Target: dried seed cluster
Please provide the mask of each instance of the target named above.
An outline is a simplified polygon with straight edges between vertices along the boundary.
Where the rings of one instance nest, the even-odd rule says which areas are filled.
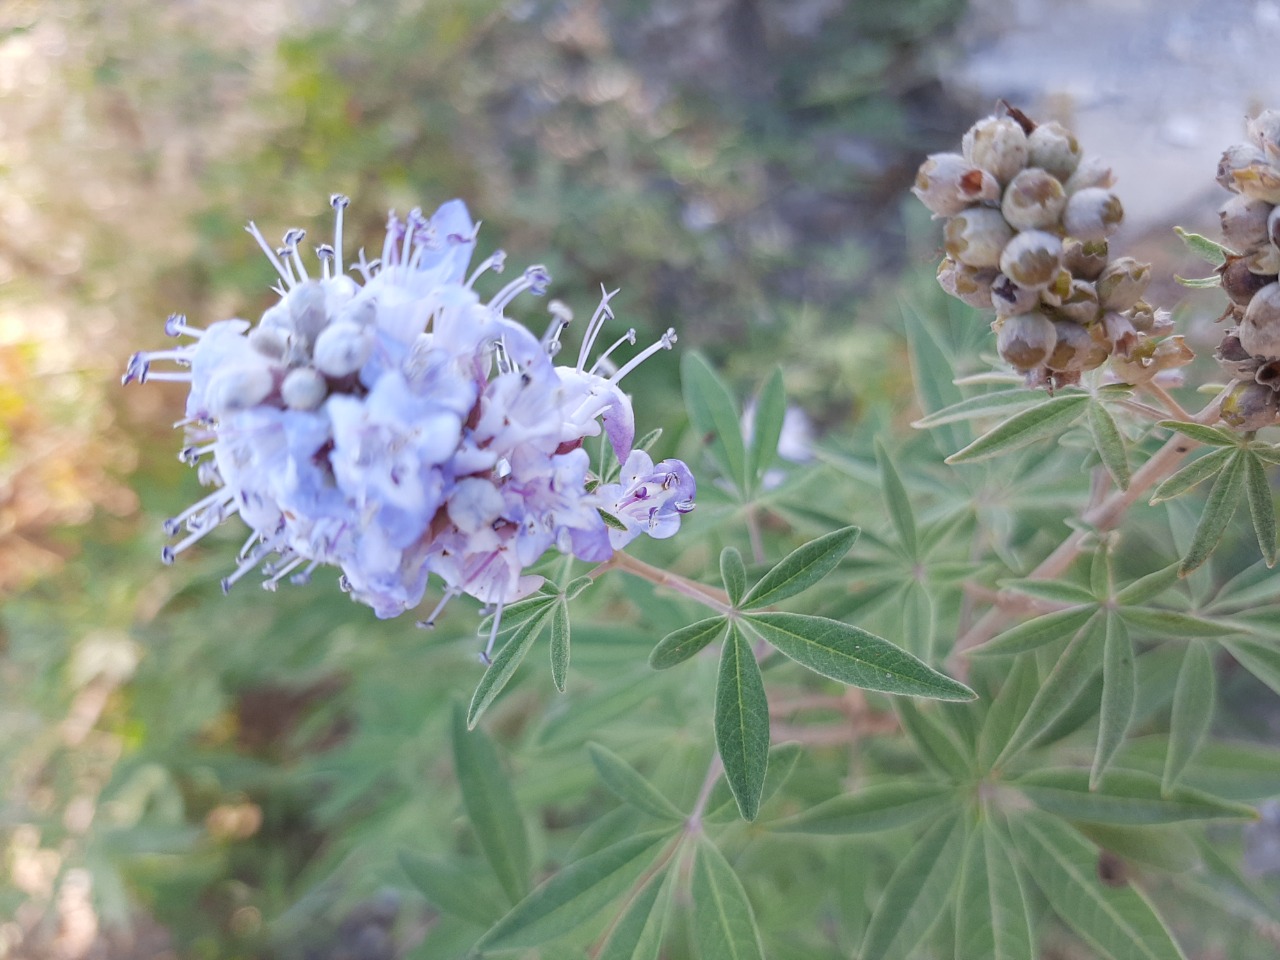
[[[979,120],[963,137],[962,152],[930,155],[919,170],[913,191],[937,217],[945,218],[945,257],[938,271],[939,284],[950,294],[979,309],[994,309],[999,354],[1034,384],[1057,386],[1078,382],[1081,372],[1096,368],[1114,356],[1117,375],[1130,382],[1146,381],[1161,369],[1185,363],[1190,355],[1178,337],[1159,343],[1154,337],[1171,329],[1168,320],[1142,299],[1150,278],[1150,266],[1130,258],[1110,259],[1107,240],[1124,217],[1120,201],[1109,189],[1113,181],[1111,170],[1097,159],[1084,157],[1074,136],[1056,122],[1035,124],[1019,111],[1006,107],[1004,114]]]
[[[1225,372],[1241,382],[1235,386],[1222,406],[1222,419],[1235,428],[1248,432],[1277,423],[1280,413],[1280,238],[1280,111],[1267,110],[1247,124],[1249,142],[1232,146],[1225,151],[1218,166],[1217,181],[1234,194],[1219,210],[1225,244],[1233,251],[1218,271],[1230,302],[1225,316],[1236,324],[1226,334],[1214,354]]]

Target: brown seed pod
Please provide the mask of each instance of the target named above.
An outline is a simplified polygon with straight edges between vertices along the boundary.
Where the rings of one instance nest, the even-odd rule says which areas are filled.
[[[1006,244],[1013,239],[1013,231],[998,210],[982,207],[972,207],[950,219],[944,229],[944,244],[947,254],[954,259],[971,267],[979,268],[999,266],[1001,254]]]
[[[1001,204],[1001,210],[1006,220],[1015,228],[1021,230],[1042,229],[1054,226],[1058,221],[1065,207],[1067,198],[1061,182],[1046,171],[1035,167],[1030,167],[1019,172],[1010,182],[1004,192]]]
[[[1249,269],[1248,261],[1242,257],[1229,257],[1219,270],[1223,290],[1234,304],[1245,308],[1259,290],[1277,280],[1277,275],[1262,275],[1255,273]]]
[[[1277,403],[1277,393],[1269,387],[1255,382],[1238,384],[1223,401],[1220,412],[1221,419],[1234,429],[1244,432],[1250,432],[1275,424],[1280,408]]]
[[[1040,311],[1033,311],[997,320],[997,346],[1001,357],[1022,373],[1029,372],[1044,363],[1055,347],[1057,335],[1053,322]]]
[[[1027,312],[1038,307],[1040,300],[1040,294],[1037,290],[1020,286],[1002,273],[998,273],[992,284],[992,303],[999,318]]]
[[[1100,187],[1091,187],[1078,191],[1069,198],[1063,216],[1063,226],[1069,236],[1086,241],[1104,240],[1117,229],[1123,218],[1123,208],[1115,195]]]
[[[993,175],[972,163],[959,154],[941,153],[930,155],[920,167],[912,191],[936,217],[954,216],[975,203],[999,200],[1002,190]]]
[[[1106,344],[1095,340],[1086,327],[1068,320],[1057,320],[1053,323],[1056,335],[1056,344],[1044,363],[1047,368],[1056,372],[1079,372],[1095,368],[1105,362],[1109,354]]]
[[[1104,309],[1119,311],[1127,310],[1141,299],[1149,284],[1151,276],[1151,266],[1130,257],[1123,257],[1112,261],[1097,279],[1096,284],[1098,300]]]
[[[1030,289],[1044,289],[1057,277],[1061,267],[1062,242],[1058,237],[1048,232],[1036,230],[1024,230],[1007,243],[1000,256],[999,264],[1001,272],[1020,286]]]
[[[1067,180],[1076,170],[1081,160],[1081,149],[1075,137],[1062,125],[1052,120],[1039,125],[1028,135],[1028,166],[1041,168],[1059,180]]]
[[[1096,280],[1107,266],[1109,251],[1106,241],[1085,241],[1069,236],[1063,242],[1063,264],[1075,277],[1086,280]]]
[[[965,135],[962,142],[963,154],[968,160],[990,172],[1003,184],[1007,184],[1027,163],[1028,155],[1027,134],[1017,121],[1008,117],[989,117],[975,123]]]
[[[974,268],[948,257],[940,263],[937,275],[939,285],[950,295],[973,307],[980,309],[990,309],[993,305],[992,286],[999,273],[993,268]]]
[[[1242,195],[1237,195],[1230,198],[1219,210],[1221,229],[1226,245],[1240,254],[1268,240],[1270,228],[1269,217],[1274,209],[1272,204]]]

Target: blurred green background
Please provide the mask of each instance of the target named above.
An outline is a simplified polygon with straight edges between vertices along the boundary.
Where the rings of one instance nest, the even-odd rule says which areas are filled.
[[[197,324],[263,310],[273,275],[242,228],[251,217],[272,237],[295,225],[327,240],[330,192],[352,196],[346,236],[377,246],[386,211],[463,197],[483,224],[482,251],[502,243],[514,264],[547,263],[558,298],[589,311],[602,283],[623,288],[614,306],[645,342],[668,326],[709,355],[745,395],[779,362],[790,393],[822,430],[849,427],[870,409],[904,423],[911,389],[904,348],[892,331],[903,283],[928,291],[933,234],[904,193],[923,154],[953,144],[981,106],[952,104],[937,80],[949,59],[960,0],[795,0],[633,0],[242,3],[42,0],[0,8],[0,780],[1,784],[0,957],[266,956],[379,958],[401,955],[440,930],[395,863],[398,848],[444,851],[465,843],[445,744],[449,705],[476,682],[475,609],[459,603],[434,634],[371,617],[324,578],[270,595],[246,583],[225,601],[216,586],[240,538],[233,529],[172,569],[159,565],[160,523],[196,496],[195,475],[175,460],[180,392],[159,384],[123,392],[116,384],[126,356],[161,342],[164,316],[183,311]],[[595,723],[668,730],[678,743],[683,723],[707,725],[678,688],[637,685],[629,701],[598,683],[620,663],[642,666],[656,631],[576,629],[574,698],[554,698],[542,674],[509,697],[493,732],[523,743],[516,791],[556,843],[565,845],[604,810],[580,748]],[[674,450],[684,423],[675,360],[666,354],[631,379],[641,432],[662,424]],[[615,622],[639,621],[625,584],[606,601]],[[703,733],[670,763],[705,764]],[[698,554],[678,560],[696,575],[711,559]]]

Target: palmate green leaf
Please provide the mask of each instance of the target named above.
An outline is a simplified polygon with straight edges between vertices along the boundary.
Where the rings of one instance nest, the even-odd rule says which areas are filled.
[[[904,731],[910,738],[924,763],[948,778],[963,781],[973,770],[973,756],[955,730],[943,723],[934,711],[926,712],[909,699],[901,698],[894,702],[894,710]]]
[[[747,451],[748,464],[747,469],[753,489],[758,487],[764,474],[777,459],[777,449],[786,414],[786,397],[781,369],[776,366],[759,395],[752,424],[752,439]]]
[[[1092,617],[1077,633],[1044,681],[1012,735],[1002,749],[993,765],[999,765],[1015,755],[1032,742],[1066,712],[1075,699],[1097,672],[1105,643],[1105,621],[1099,617]]]
[[[1164,871],[1177,872],[1192,870],[1198,865],[1200,858],[1192,833],[1181,824],[1168,824],[1149,826],[1117,825],[1089,823],[1074,823],[1075,828],[1100,847],[1125,859],[1152,866]]]
[[[1123,620],[1112,611],[1105,616],[1105,635],[1102,696],[1099,719],[1099,732],[1089,780],[1090,789],[1096,788],[1126,736],[1133,718],[1136,695],[1135,653],[1128,630]]]
[[[747,576],[744,563],[740,552],[732,546],[726,546],[722,551],[720,557],[720,569],[723,582],[731,604],[735,605],[740,602],[745,592]]]
[[[967,656],[978,657],[1011,656],[1030,651],[1075,634],[1097,613],[1098,603],[1092,602],[1032,618],[967,651]]]
[[[726,777],[743,818],[750,821],[757,817],[767,767],[770,733],[768,706],[759,666],[748,642],[737,625],[732,622],[722,650],[716,687],[714,727],[717,749],[723,763]]]
[[[968,687],[942,674],[890,642],[851,625],[821,617],[782,612],[758,612],[743,619],[749,627],[786,656],[823,676],[854,686],[891,693],[947,700],[972,700],[976,696]]]
[[[512,903],[521,899],[529,889],[531,862],[526,829],[510,783],[503,769],[495,747],[483,730],[470,730],[460,704],[454,706],[452,721],[452,746],[455,770],[465,810],[476,837],[500,884]]]
[[[1273,493],[1267,479],[1263,463],[1253,451],[1242,452],[1245,463],[1244,483],[1250,510],[1250,515],[1264,560],[1269,568],[1275,566],[1277,558],[1277,524]]]
[[[1109,598],[1113,595],[1114,575],[1112,552],[1112,541],[1108,539],[1102,542],[1094,551],[1090,561],[1090,578],[1089,593],[1096,598]]]
[[[693,937],[696,942],[698,960],[763,960],[763,953],[755,918],[745,891],[735,872],[718,848],[703,836],[697,846],[692,877],[693,913]]]
[[[1237,451],[1219,473],[1209,493],[1201,519],[1197,526],[1187,553],[1183,558],[1179,573],[1184,577],[1202,565],[1216,546],[1226,526],[1235,512],[1239,499],[1244,476],[1244,456]]]
[[[566,601],[560,599],[556,604],[551,616],[551,634],[550,653],[553,683],[559,692],[565,692],[567,680],[567,672],[570,661],[570,625]]]
[[[689,351],[682,356],[681,369],[684,397],[691,423],[703,440],[713,461],[728,481],[740,492],[745,492],[750,486],[746,476],[746,455],[737,408],[731,393],[710,365],[697,352]]]
[[[596,960],[658,960],[676,886],[676,871],[662,868],[636,892],[607,934],[607,939],[596,956]]]
[[[1100,401],[1091,401],[1088,406],[1087,420],[1094,446],[1102,463],[1119,489],[1127,490],[1131,475],[1123,438],[1111,414]]]
[[[684,814],[648,780],[623,759],[600,744],[592,742],[587,745],[589,756],[605,786],[620,799],[647,814],[659,819],[684,820]]]
[[[534,617],[546,612],[547,608],[558,601],[558,596],[554,594],[537,594],[504,606],[499,631],[504,634],[515,629]],[[494,615],[490,614],[482,619],[477,629],[480,636],[487,636],[493,627]]]
[[[1162,789],[1168,793],[1178,784],[1184,771],[1206,737],[1213,718],[1215,702],[1215,678],[1212,660],[1205,644],[1188,644],[1175,689],[1170,722],[1169,748],[1162,777]]]
[[[578,929],[638,880],[653,863],[657,849],[664,840],[674,842],[670,829],[635,835],[568,865],[539,886],[518,903],[476,942],[476,952],[535,947]]]
[[[1049,602],[1076,605],[1096,603],[1095,595],[1089,590],[1081,586],[1064,581],[1037,579],[1012,579],[999,581],[1000,589],[1016,592],[1032,598]]]
[[[1187,492],[1205,480],[1219,473],[1237,451],[1230,448],[1219,448],[1188,463],[1156,487],[1148,501],[1153,504],[1176,498]]]
[[[467,869],[452,859],[437,857],[426,857],[405,849],[398,854],[399,863],[411,882],[435,908],[444,913],[451,914],[484,927],[490,926],[502,913],[497,901],[498,892],[491,882],[486,883],[472,870]]]
[[[949,423],[1004,415],[1040,402],[1045,397],[1041,391],[1017,388],[990,392],[965,399],[929,414],[912,423],[914,428],[925,429]]]
[[[926,586],[918,580],[912,579],[904,587],[902,592],[901,623],[905,643],[910,644],[910,652],[925,662],[932,661],[936,634],[936,624],[934,603]]]
[[[977,740],[977,757],[979,769],[984,772],[989,771],[1024,715],[1039,688],[1039,678],[1034,658],[1025,657],[1017,659],[990,704]]]
[[[1062,432],[1080,417],[1091,400],[1087,395],[1076,393],[1061,394],[1016,414],[1003,423],[984,434],[959,451],[946,458],[948,464],[975,462],[990,458]]]
[[[1280,924],[1280,908],[1271,892],[1262,893],[1258,889],[1258,885],[1243,875],[1235,862],[1223,856],[1212,839],[1201,837],[1199,841],[1199,854],[1206,876],[1186,878],[1193,883],[1200,883],[1211,895],[1216,904],[1238,915],[1267,924]]]
[[[857,526],[848,526],[817,538],[791,552],[747,592],[740,605],[742,609],[754,609],[770,605],[797,594],[818,582],[836,567],[858,538],[860,531]]]
[[[908,343],[913,382],[920,407],[928,416],[962,400],[961,390],[953,383],[954,373],[949,355],[940,343],[934,330],[925,315],[904,301],[901,305],[903,326]],[[968,431],[953,424],[938,424],[934,426],[936,440],[942,450],[953,450],[969,435]]]
[[[1108,886],[1099,879],[1097,869],[1098,851],[1072,828],[1050,816],[1030,811],[1012,818],[1009,825],[1013,843],[1026,869],[1055,911],[1079,937],[1110,960],[1187,960],[1154,910],[1137,889],[1129,886]]]
[[[1223,265],[1229,256],[1235,256],[1230,249],[1203,236],[1186,230],[1176,225],[1173,230],[1183,241],[1191,252],[1217,266]]]
[[[760,803],[762,808],[777,794],[793,772],[804,751],[800,744],[790,741],[771,748]],[[703,819],[708,822],[720,823],[738,819],[740,815],[734,798],[725,778],[721,776],[713,787]]]
[[[480,718],[509,682],[532,646],[551,618],[558,604],[553,601],[521,624],[497,654],[481,678],[473,695],[467,714],[467,727],[473,730]]]
[[[875,441],[875,453],[880,472],[881,490],[891,522],[908,559],[917,560],[919,550],[915,517],[908,493],[890,455],[878,436]]]
[[[712,642],[724,629],[728,621],[723,615],[702,620],[670,633],[659,642],[650,653],[649,665],[656,670],[662,670],[683,662],[698,653]]]
[[[945,912],[943,908],[950,898],[960,871],[965,843],[965,832],[958,816],[947,816],[937,821],[914,846],[894,871],[875,910],[857,956],[861,960],[900,960],[909,956]]]
[[[1212,737],[1204,742],[1181,776],[1181,784],[1227,799],[1248,803],[1257,803],[1280,794],[1280,749],[1269,745],[1240,742],[1226,742]],[[1131,741],[1122,752],[1120,763],[1127,767],[1144,770],[1157,776],[1162,775],[1168,752],[1168,737],[1150,736]]]
[[[1203,444],[1219,447],[1239,447],[1240,440],[1238,436],[1226,430],[1194,422],[1187,422],[1175,420],[1163,420],[1158,422],[1159,426],[1170,429]]]
[[[858,835],[894,829],[940,813],[958,802],[955,786],[931,780],[896,778],[890,781],[868,786],[853,793],[840,795],[808,808],[798,815],[770,824],[770,831],[821,835]]]
[[[1219,640],[1224,648],[1251,674],[1274,691],[1280,694],[1280,650],[1272,644],[1248,641],[1241,639]]]
[[[969,841],[960,875],[956,904],[956,957],[989,960],[1036,960],[1037,955],[1029,909],[1011,852],[989,823],[983,821],[973,832]]]
[[[1178,570],[1179,564],[1173,563],[1166,567],[1144,576],[1130,583],[1116,593],[1115,598],[1118,605],[1127,606],[1144,604],[1156,598],[1179,581]]]
[[[1184,787],[1176,787],[1163,792],[1159,778],[1145,772],[1116,768],[1108,772],[1096,789],[1090,787],[1088,771],[1074,768],[1054,767],[1037,769],[1009,781],[1039,808],[1066,819],[1117,825],[1152,825],[1194,820],[1227,819],[1256,819],[1256,814],[1251,807]]]
[[[1159,640],[1171,638],[1211,638],[1238,635],[1249,631],[1244,624],[1223,619],[1212,619],[1165,609],[1134,606],[1120,608],[1119,615],[1125,619],[1126,623]]]

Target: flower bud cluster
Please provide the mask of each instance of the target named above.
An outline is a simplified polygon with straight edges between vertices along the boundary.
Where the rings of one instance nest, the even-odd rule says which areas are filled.
[[[938,269],[938,282],[948,293],[979,309],[994,310],[999,354],[1033,384],[1057,386],[1078,382],[1081,372],[1099,367],[1111,356],[1124,361],[1116,373],[1131,382],[1149,379],[1160,369],[1186,362],[1180,339],[1165,346],[1153,338],[1170,330],[1170,322],[1142,299],[1150,278],[1150,266],[1130,258],[1111,259],[1107,240],[1123,219],[1121,203],[1109,189],[1114,179],[1108,166],[1083,155],[1075,138],[1057,122],[1036,124],[1010,107],[1005,114],[981,119],[964,135],[961,153],[932,154],[919,169],[913,191],[937,217],[945,218],[945,258]]]
[[[382,617],[392,617],[420,603],[432,572],[444,582],[444,601],[463,592],[499,608],[536,590],[542,579],[524,572],[551,547],[590,562],[603,561],[639,534],[669,538],[694,504],[695,480],[680,460],[654,461],[635,449],[633,406],[618,384],[639,362],[676,342],[673,330],[620,366],[609,358],[616,348],[636,342],[633,329],[591,362],[596,338],[613,313],[606,293],[588,323],[575,364],[553,363],[573,314],[557,301],[550,302],[550,325],[540,338],[504,313],[520,293],[544,294],[550,278],[541,266],[530,267],[486,301],[472,288],[482,273],[502,271],[504,256],[498,251],[468,275],[477,230],[461,201],[450,201],[428,218],[415,209],[403,220],[391,214],[380,258],[369,262],[362,250],[350,276],[342,267],[342,218],[347,199],[335,195],[336,243],[319,247],[320,275],[311,275],[299,251],[302,231],[289,231],[280,250],[272,248],[253,224],[248,227],[279,275],[279,299],[255,325],[233,318],[199,329],[171,316],[166,331],[193,343],[131,357],[124,380],[179,380],[190,384],[184,421],[188,443],[181,455],[213,491],[165,525],[177,542],[162,551],[167,563],[235,513],[253,530],[224,589],[258,567],[272,590],[283,577],[304,581],[320,563],[340,567],[342,587]],[[604,431],[622,466],[621,482],[601,485],[590,474],[584,439]],[[152,371],[159,360],[176,368]]]
[[[1280,421],[1280,111],[1269,109],[1247,123],[1248,142],[1227,148],[1218,166],[1217,181],[1234,194],[1219,210],[1224,242],[1231,251],[1218,271],[1229,302],[1225,317],[1233,322],[1214,354],[1225,373],[1238,381],[1222,405],[1222,420],[1241,431],[1253,431]]]

